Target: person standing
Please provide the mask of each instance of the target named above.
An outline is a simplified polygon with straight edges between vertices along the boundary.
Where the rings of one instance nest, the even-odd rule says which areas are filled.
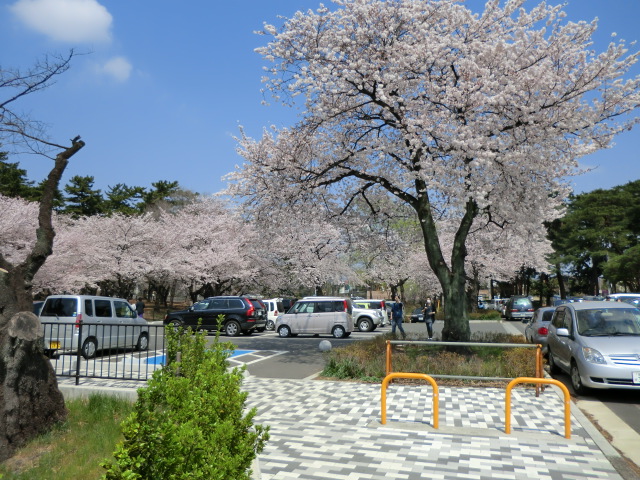
[[[396,326],[400,331],[404,340],[406,338],[406,334],[402,325],[403,321],[403,304],[400,300],[400,296],[394,296],[394,302],[392,306],[392,330],[391,334],[395,336]]]
[[[427,328],[428,334],[428,339],[431,340],[433,339],[433,323],[435,320],[435,309],[432,304],[430,299],[427,299],[425,306],[423,310],[423,317]]]
[[[135,308],[139,318],[143,318],[144,311],[145,309],[145,305],[142,298],[138,298],[136,304],[135,303]]]

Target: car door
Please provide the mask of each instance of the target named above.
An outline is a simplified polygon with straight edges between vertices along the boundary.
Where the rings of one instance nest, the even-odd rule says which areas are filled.
[[[137,319],[137,313],[133,310],[128,302],[120,300],[114,300],[114,308],[116,316],[116,321],[118,325],[117,330],[117,339],[119,347],[132,347],[137,341],[138,336],[140,332],[140,327],[134,326],[134,320]]]
[[[315,309],[315,302],[311,301],[300,301],[295,305],[293,314],[289,320],[289,324],[291,328],[291,332],[294,334],[303,333],[312,333],[310,324],[311,316]]]
[[[210,298],[208,308],[202,311],[202,323],[205,328],[211,330],[216,330],[218,327],[218,316],[222,315],[226,316],[228,309],[228,300],[225,298]]]
[[[556,313],[553,320],[556,332],[556,333],[553,337],[554,340],[552,350],[557,364],[567,371],[569,371],[571,361],[572,339],[574,332],[571,311],[569,308],[561,308]],[[567,329],[569,333],[568,337],[556,335],[559,328]]]

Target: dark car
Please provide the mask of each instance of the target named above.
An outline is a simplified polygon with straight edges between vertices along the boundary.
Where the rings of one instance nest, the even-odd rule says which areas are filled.
[[[423,310],[420,308],[416,308],[412,313],[410,318],[411,323],[422,322],[424,321],[423,314]]]
[[[256,331],[262,331],[266,328],[267,312],[260,299],[243,296],[218,296],[210,297],[195,303],[186,310],[172,312],[166,315],[164,321],[164,325],[172,325],[176,327],[196,327],[200,321],[200,328],[205,330],[214,331],[219,327],[227,336],[237,336],[241,333],[247,336]],[[224,317],[219,325],[218,318],[221,314]]]
[[[509,298],[505,308],[505,320],[520,320],[524,322],[528,321],[533,317],[534,309],[533,305],[529,297],[523,296],[514,296]]]

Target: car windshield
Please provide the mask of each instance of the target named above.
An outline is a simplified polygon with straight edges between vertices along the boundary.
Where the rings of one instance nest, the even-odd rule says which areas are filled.
[[[640,310],[633,308],[614,308],[609,309],[599,309],[577,310],[578,333],[583,336],[601,336],[624,335],[640,335]]]
[[[196,311],[204,310],[208,309],[209,305],[209,300],[203,300],[193,304],[193,310]]]

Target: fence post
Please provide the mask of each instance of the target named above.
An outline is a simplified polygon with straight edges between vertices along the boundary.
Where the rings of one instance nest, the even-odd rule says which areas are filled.
[[[81,318],[78,323],[79,332],[78,337],[78,346],[76,356],[76,366],[75,385],[79,385],[81,358],[82,336],[83,322]],[[72,327],[73,328],[76,326]]]

